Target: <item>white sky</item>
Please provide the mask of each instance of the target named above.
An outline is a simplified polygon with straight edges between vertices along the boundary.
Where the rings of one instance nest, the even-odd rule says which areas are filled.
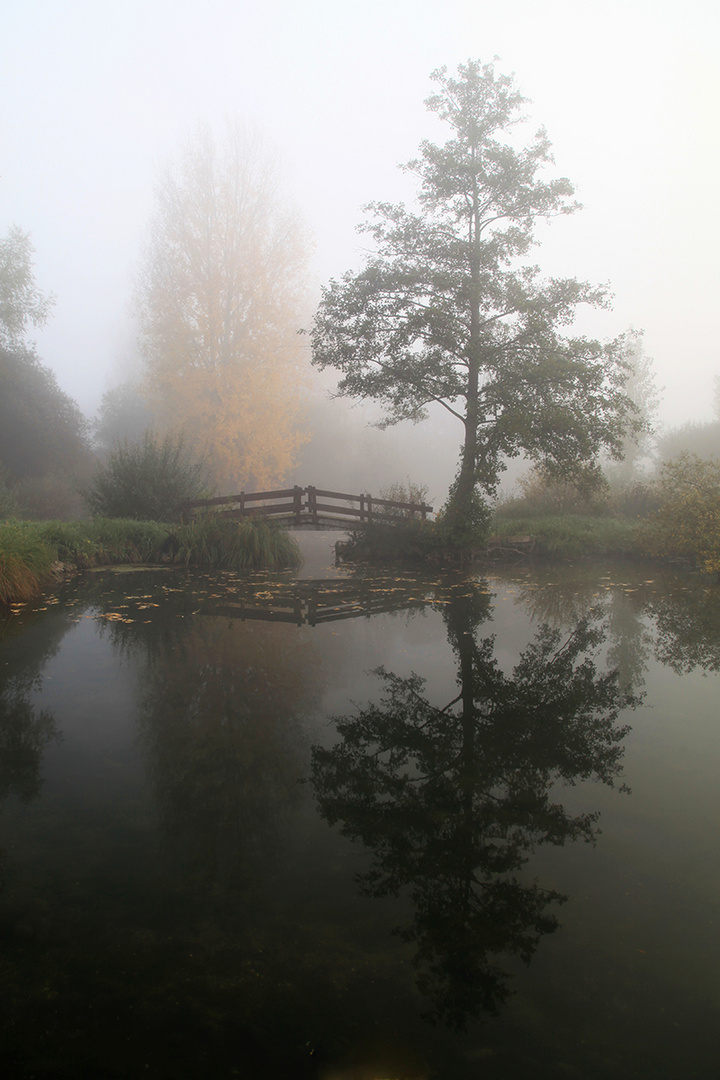
[[[58,297],[51,324],[36,336],[41,357],[86,412],[92,412],[113,376],[127,336],[127,314],[132,278],[152,205],[156,170],[200,118],[219,127],[234,113],[257,129],[280,164],[284,185],[316,237],[314,272],[319,283],[359,264],[361,239],[354,232],[365,201],[409,199],[413,190],[396,166],[414,155],[420,138],[437,136],[436,120],[424,110],[431,69],[499,55],[501,71],[515,72],[534,124],[547,126],[559,172],[576,183],[584,211],[553,223],[535,258],[546,271],[611,283],[616,298],[614,312],[588,318],[586,329],[603,337],[640,327],[665,392],[661,416],[668,423],[711,418],[712,377],[720,368],[716,327],[720,289],[720,220],[716,187],[720,169],[720,4],[713,0],[517,0],[205,0],[5,0],[0,18],[0,233],[14,222],[33,235],[38,284]]]

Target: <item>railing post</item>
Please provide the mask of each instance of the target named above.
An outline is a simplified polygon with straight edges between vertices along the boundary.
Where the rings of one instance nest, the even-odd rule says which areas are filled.
[[[372,523],[372,499],[369,493],[366,495],[367,503],[367,517],[368,523]]]
[[[359,499],[359,504],[360,514],[359,519],[361,523],[364,521],[365,513],[365,499],[364,494],[360,494]]]
[[[311,518],[313,524],[317,525],[318,522],[316,487],[312,486],[307,487],[308,499],[308,508]]]
[[[301,524],[302,504],[302,499],[303,489],[296,484],[294,487],[294,497],[293,497],[295,517],[295,522],[298,526]]]
[[[239,509],[240,517],[244,516],[244,506],[245,494],[242,490],[239,495]]]

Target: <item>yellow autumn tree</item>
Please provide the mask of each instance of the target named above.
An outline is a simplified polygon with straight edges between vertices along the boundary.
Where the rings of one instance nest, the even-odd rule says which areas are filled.
[[[303,348],[298,332],[304,322],[309,244],[297,215],[281,199],[272,169],[264,161],[257,144],[236,125],[229,127],[224,142],[219,146],[208,126],[200,126],[160,176],[147,247],[142,261],[136,293],[146,390],[159,429],[183,432],[188,443],[205,454],[218,489],[226,492],[266,488],[282,482],[307,438],[303,428]]]

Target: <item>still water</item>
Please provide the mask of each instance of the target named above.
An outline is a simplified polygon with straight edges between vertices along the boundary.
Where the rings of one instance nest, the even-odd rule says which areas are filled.
[[[717,1078],[720,1074],[720,586],[699,577],[639,565],[506,570],[454,578],[305,569],[304,576],[131,571],[90,575],[6,616],[0,659],[0,1006],[3,1076],[23,1078],[317,1078],[321,1080],[468,1080],[472,1078]]]

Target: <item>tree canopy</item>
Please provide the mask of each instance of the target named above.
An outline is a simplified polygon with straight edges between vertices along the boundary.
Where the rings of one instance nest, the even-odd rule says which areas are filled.
[[[375,398],[385,405],[387,424],[424,418],[426,407],[435,403],[455,416],[464,429],[460,467],[449,510],[461,519],[469,515],[476,487],[485,495],[494,492],[505,459],[523,452],[556,473],[574,479],[594,474],[601,449],[619,456],[624,436],[639,425],[624,387],[628,374],[624,337],[605,344],[571,333],[578,305],[607,306],[607,291],[574,279],[542,279],[537,266],[522,262],[532,248],[537,221],[578,210],[569,180],[545,178],[553,159],[544,128],[521,150],[509,138],[525,103],[510,77],[496,73],[492,66],[469,60],[452,79],[443,67],[432,75],[439,89],[426,100],[427,107],[449,126],[452,135],[444,145],[422,142],[418,158],[403,166],[419,180],[418,211],[382,202],[368,205],[369,219],[359,228],[373,239],[374,249],[361,270],[331,282],[324,292],[312,335],[313,364],[340,370],[339,394],[357,398]]]
[[[54,297],[42,294],[35,282],[32,258],[34,251],[28,234],[16,226],[12,226],[4,237],[0,238],[0,347],[11,350],[23,348],[27,345],[26,336],[29,325],[43,326],[54,303]]]
[[[217,484],[226,489],[278,483],[288,471],[303,440],[300,397],[302,345],[298,332],[302,325],[308,244],[296,215],[283,204],[273,176],[254,145],[233,127],[220,148],[208,128],[200,128],[160,178],[149,242],[141,270],[137,295],[147,390],[161,430],[183,430],[191,445],[206,454]]]
[[[33,353],[24,349],[8,350],[0,347],[0,459],[16,480],[70,472],[85,464],[88,458],[87,422],[75,401],[61,390],[53,373],[41,363]]]

